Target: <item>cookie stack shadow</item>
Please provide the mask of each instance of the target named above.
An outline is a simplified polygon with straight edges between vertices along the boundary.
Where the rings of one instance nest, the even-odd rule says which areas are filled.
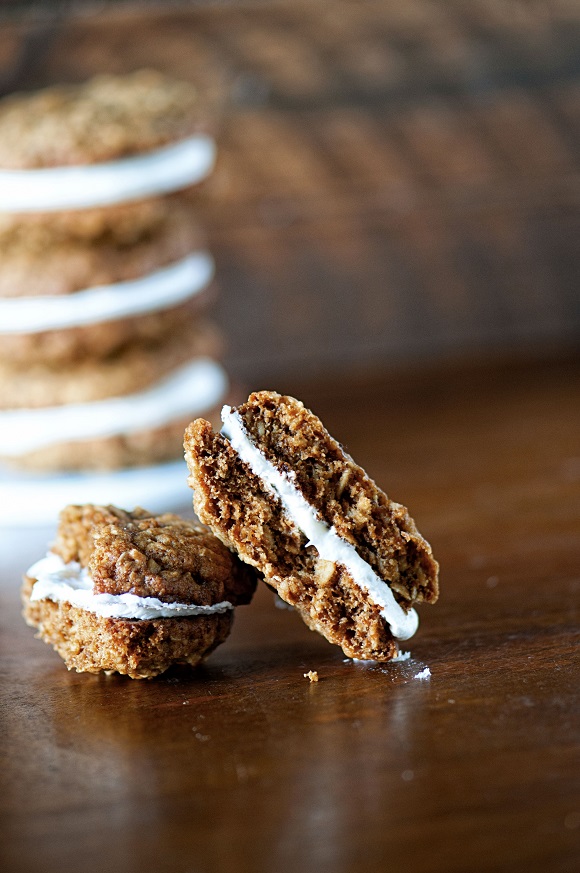
[[[110,499],[167,508],[184,489],[182,439],[186,424],[199,414],[213,421],[230,389],[222,363],[223,337],[207,315],[215,294],[214,265],[196,218],[193,198],[182,193],[212,173],[216,148],[193,86],[147,70],[122,77],[101,76],[83,85],[54,87],[35,94],[11,96],[0,103],[0,478],[10,503],[0,521],[38,520],[51,517],[53,503],[98,500],[103,489]]]

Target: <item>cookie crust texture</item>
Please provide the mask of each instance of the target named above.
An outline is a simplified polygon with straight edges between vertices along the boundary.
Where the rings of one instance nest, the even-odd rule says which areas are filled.
[[[178,204],[186,203],[180,193],[158,197],[154,197],[102,207],[46,212],[16,213],[0,213],[0,251],[15,246],[27,245],[37,247],[50,246],[55,242],[73,240],[86,243],[110,240],[116,245],[123,246],[134,244],[142,238],[152,233],[168,220],[172,210]]]
[[[212,322],[199,319],[196,308],[182,307],[178,313],[182,316],[178,325],[173,324],[174,314],[168,317],[171,329],[165,334],[149,336],[147,331],[140,337],[99,360],[92,357],[84,357],[75,361],[71,369],[66,362],[58,365],[37,361],[24,367],[0,358],[0,409],[37,408],[95,401],[115,396],[121,396],[144,390],[171,373],[174,369],[197,357],[219,358],[224,343],[221,334]]]
[[[0,166],[6,169],[27,169],[90,164],[113,160],[155,149],[190,136],[201,129],[199,98],[192,84],[174,79],[153,70],[140,70],[124,76],[99,75],[82,84],[50,87],[31,95],[17,94],[4,98],[0,103]]]
[[[127,241],[117,240],[110,235],[92,240],[68,236],[49,240],[31,234],[19,236],[3,247],[0,234],[0,298],[57,296],[66,295],[92,287],[138,279],[183,258],[191,252],[204,247],[204,235],[192,219],[191,210],[177,203],[171,211],[160,219],[156,226]]]
[[[227,599],[235,605],[249,602],[253,589],[247,582],[254,577],[207,529],[195,522],[171,513],[154,515],[139,507],[129,512],[114,506],[88,505],[70,505],[62,511],[54,550],[65,562],[76,561],[90,570],[94,592],[114,594],[131,593],[143,597],[155,597],[165,602],[179,602],[206,606]]]
[[[38,366],[43,373],[50,371],[55,378],[59,368],[75,366],[89,359],[96,365],[124,352],[131,347],[147,347],[151,344],[158,347],[162,339],[177,336],[182,332],[184,322],[190,322],[193,315],[201,314],[215,296],[215,289],[209,286],[196,295],[195,299],[181,305],[111,321],[102,321],[83,326],[26,334],[9,334],[0,336],[0,371],[5,364],[10,374],[29,373],[31,366]],[[216,347],[209,345],[204,347],[210,352]],[[191,346],[195,351],[195,340]]]
[[[96,76],[85,83],[53,86],[32,94],[19,93],[0,99],[0,168],[8,170],[27,170],[71,166],[85,166],[137,156],[180,141],[201,132],[207,133],[206,114],[194,85],[145,68],[123,76],[107,75]],[[32,213],[9,212],[0,214],[0,248],[24,241],[47,245],[58,239],[98,240],[107,237],[124,244],[134,242],[167,219],[175,202],[184,202],[178,193],[100,207]]]
[[[255,576],[206,529],[194,522],[169,513],[157,516],[138,508],[130,513],[112,506],[68,506],[62,513],[56,542],[52,550],[66,562],[77,561],[91,572],[95,593],[130,593],[163,601],[209,605],[227,600],[234,606],[250,602],[255,586]],[[26,576],[22,590],[25,621],[39,631],[38,635],[61,655],[69,669],[85,672],[111,671],[126,674],[133,678],[152,678],[178,662],[194,665],[207,656],[228,636],[233,620],[233,611],[206,616],[144,620],[104,618],[69,604],[46,600],[30,601],[35,579]]]
[[[367,597],[342,565],[323,560],[287,517],[278,498],[243,463],[224,436],[214,432],[208,422],[198,418],[185,432],[185,449],[196,513],[225,544],[237,551],[241,559],[258,568],[266,580],[286,602],[295,607],[309,627],[322,633],[328,640],[339,645],[349,657],[388,661],[398,649],[378,606]],[[328,433],[318,418],[295,399],[268,392],[253,393],[237,410],[252,441],[281,472],[292,472],[293,482],[316,511],[319,518],[335,529],[389,586],[404,610],[420,602],[435,602],[438,595],[438,567],[428,543],[419,533],[406,508],[390,500]]]

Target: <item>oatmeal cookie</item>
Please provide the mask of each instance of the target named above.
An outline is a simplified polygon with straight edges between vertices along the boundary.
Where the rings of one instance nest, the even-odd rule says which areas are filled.
[[[82,84],[59,85],[31,94],[13,94],[0,101],[0,167],[7,169],[28,169],[100,163],[151,150],[185,138],[203,128],[198,94],[191,83],[179,81],[154,70],[141,70],[122,76],[101,74]]]
[[[49,407],[75,403],[86,403],[110,397],[124,396],[144,389],[156,382],[184,363],[196,357],[219,357],[223,347],[222,335],[212,322],[200,320],[196,312],[187,309],[182,312],[179,323],[175,325],[173,315],[169,318],[171,328],[167,333],[150,337],[146,331],[128,344],[99,359],[91,348],[89,354],[76,359],[69,359],[61,365],[53,365],[43,360],[22,363],[5,360],[0,355],[0,410]]]
[[[81,84],[54,86],[32,94],[15,94],[0,100],[0,246],[14,242],[14,237],[52,240],[60,236],[94,239],[107,235],[135,240],[168,213],[167,197],[202,181],[212,170],[215,160],[215,143],[206,130],[205,113],[193,85],[147,69],[121,76],[103,74]]]
[[[126,203],[73,210],[23,212],[17,213],[0,211],[0,250],[5,251],[14,247],[48,248],[55,244],[65,243],[71,240],[81,243],[110,243],[117,246],[129,246],[155,233],[168,219],[175,205],[182,202],[180,195],[169,195],[164,197],[149,197]]]
[[[229,635],[235,606],[249,603],[255,588],[255,573],[244,565],[206,529],[196,523],[172,514],[157,515],[138,509],[128,512],[112,506],[67,506],[61,514],[57,540],[47,558],[35,563],[25,576],[22,591],[25,621],[38,630],[39,637],[54,647],[69,668],[82,672],[118,672],[134,678],[152,678],[175,664],[196,665]]]
[[[215,298],[215,287],[209,284],[185,304],[111,321],[107,320],[81,326],[30,333],[2,333],[0,327],[0,373],[3,365],[7,365],[7,373],[30,374],[35,378],[38,372],[46,373],[47,369],[53,374],[65,371],[72,365],[76,368],[85,361],[89,360],[97,366],[100,361],[109,361],[117,356],[122,356],[131,348],[159,348],[183,332],[183,325],[200,316]],[[204,344],[203,347],[210,351],[214,346]],[[191,346],[195,351],[196,343],[194,339]]]
[[[328,433],[318,418],[296,399],[262,391],[237,408],[224,407],[222,433],[215,433],[208,422],[199,418],[186,431],[184,443],[196,513],[227,546],[234,548],[242,560],[257,568],[279,596],[298,611],[308,626],[342,647],[347,656],[364,659],[388,660],[397,654],[396,639],[408,639],[417,627],[416,603],[434,603],[438,595],[438,566],[427,541],[420,535],[406,508],[390,500]]]
[[[30,234],[16,235],[10,243],[3,246],[0,231],[0,298],[64,296],[96,286],[106,286],[143,277],[204,247],[204,236],[191,214],[191,210],[177,202],[167,215],[160,215],[155,225],[133,239],[115,239],[111,234],[91,240],[70,236],[48,239]]]
[[[237,391],[230,389],[226,373],[219,363],[208,358],[198,358],[187,362],[159,381],[134,394],[106,398],[92,402],[31,409],[0,410],[0,458],[6,466],[47,471],[115,470],[124,467],[139,467],[179,458],[182,454],[183,432],[188,422],[198,414],[219,422],[219,409],[226,399],[237,399]]]
[[[65,437],[61,441],[14,456],[1,457],[2,463],[9,468],[43,472],[62,472],[110,471],[136,467],[142,467],[178,459],[182,456],[183,434],[191,419],[191,413],[186,416],[182,415],[163,424],[133,431],[127,431],[109,436],[91,438],[80,440],[70,440]],[[219,426],[221,403],[203,413],[214,425]]]

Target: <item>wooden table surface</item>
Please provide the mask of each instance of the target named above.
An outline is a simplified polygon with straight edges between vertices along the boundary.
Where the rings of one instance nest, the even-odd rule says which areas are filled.
[[[263,587],[250,607],[240,609],[232,637],[201,669],[148,682],[67,673],[60,660],[20,619],[18,573],[40,553],[39,533],[3,535],[0,588],[2,732],[0,865],[5,871],[170,871],[174,873],[403,870],[407,873],[468,873],[472,871],[578,871],[580,867],[580,443],[580,360],[402,372],[361,382],[279,386],[299,392],[393,498],[406,502],[441,562],[441,603],[421,611],[421,629],[408,646],[412,656],[404,662],[382,665],[344,661],[341,652],[307,630],[293,612],[274,607],[272,594]],[[320,682],[311,684],[303,673],[316,669]],[[431,678],[417,678],[428,666]]]

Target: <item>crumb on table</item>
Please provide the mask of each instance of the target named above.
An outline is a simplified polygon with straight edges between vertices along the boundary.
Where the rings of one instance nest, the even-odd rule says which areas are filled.
[[[312,684],[313,681],[314,682],[318,682],[319,680],[318,672],[316,671],[312,671],[312,670],[304,674],[304,678],[308,678]]]

